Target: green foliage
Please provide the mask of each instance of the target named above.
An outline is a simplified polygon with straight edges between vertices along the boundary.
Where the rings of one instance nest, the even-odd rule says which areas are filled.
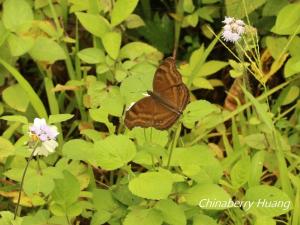
[[[0,225],[16,225],[125,224],[216,225],[239,224],[272,225],[277,223],[295,225],[300,224],[300,182],[299,178],[300,108],[299,74],[300,70],[300,5],[298,1],[278,0],[200,0],[157,1],[143,0],[68,0],[0,0],[2,6],[0,10],[0,196]],[[190,101],[175,124],[168,130],[136,127],[130,130],[123,124],[126,113],[131,104],[145,97],[148,90],[153,90],[153,77],[161,61],[172,54],[176,57],[177,67],[189,91]],[[59,133],[55,152],[46,156],[31,156],[32,148],[39,136],[29,128],[35,118],[45,118],[48,124],[55,125]],[[232,43],[224,42],[221,28],[225,16],[232,16],[245,22],[245,34],[239,42]],[[19,210],[13,215],[19,193],[21,197]],[[211,205],[207,201],[221,203]]]

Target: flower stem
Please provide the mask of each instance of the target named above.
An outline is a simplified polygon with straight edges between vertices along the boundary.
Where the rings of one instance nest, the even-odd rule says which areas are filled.
[[[33,157],[36,149],[38,145],[39,142],[37,142],[34,147],[32,152],[28,160],[23,173],[21,181],[20,188],[19,192],[18,199],[14,214],[14,220],[16,219],[20,203],[22,190],[23,188],[24,181],[27,170],[29,166],[29,164]]]
[[[168,160],[167,165],[167,170],[170,166],[171,160],[174,148],[176,147],[178,141],[179,135],[180,137],[181,127],[181,123],[180,123],[177,128],[172,142],[170,147]]]

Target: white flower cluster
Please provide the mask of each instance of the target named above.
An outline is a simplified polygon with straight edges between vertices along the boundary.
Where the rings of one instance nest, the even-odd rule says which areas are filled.
[[[238,41],[241,37],[245,31],[245,24],[242,20],[236,19],[232,17],[225,17],[225,20],[221,21],[225,24],[223,28],[224,30],[222,34],[222,36],[225,41],[234,42]]]
[[[43,119],[35,118],[34,121],[33,126],[32,124],[29,128],[30,135],[32,140],[36,141],[40,141],[42,143],[38,146],[37,146],[35,150],[31,149],[34,150],[34,156],[38,155],[42,155],[47,156],[51,153],[53,153],[55,149],[58,145],[56,138],[59,133],[57,131],[57,127],[55,126],[50,126],[47,124],[45,119]]]

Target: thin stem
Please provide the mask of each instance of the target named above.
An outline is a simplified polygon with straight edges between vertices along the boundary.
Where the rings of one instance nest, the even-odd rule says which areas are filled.
[[[24,181],[27,170],[29,166],[29,164],[33,157],[37,147],[39,143],[40,142],[36,142],[36,143],[30,156],[25,167],[21,180],[20,188],[18,198],[17,205],[15,209],[14,217],[14,221],[16,219],[20,203],[22,190],[23,188]]]
[[[175,147],[176,147],[178,139],[180,135],[181,129],[181,124],[179,124],[176,130],[176,132],[174,136],[173,140],[171,144],[171,146],[169,150],[169,155],[167,165],[167,169],[168,169],[170,165],[173,152],[174,148]]]

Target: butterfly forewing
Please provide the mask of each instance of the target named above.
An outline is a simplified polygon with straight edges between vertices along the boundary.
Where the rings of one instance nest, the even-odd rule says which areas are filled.
[[[130,129],[136,126],[145,127],[153,127],[162,130],[167,129],[173,125],[179,117],[186,106],[189,100],[189,92],[187,88],[182,81],[180,73],[177,71],[175,61],[173,58],[166,58],[163,62],[159,67],[156,72],[154,76],[153,85],[153,92],[149,91],[150,96],[144,98],[137,102],[126,112],[125,119],[125,125]]]

